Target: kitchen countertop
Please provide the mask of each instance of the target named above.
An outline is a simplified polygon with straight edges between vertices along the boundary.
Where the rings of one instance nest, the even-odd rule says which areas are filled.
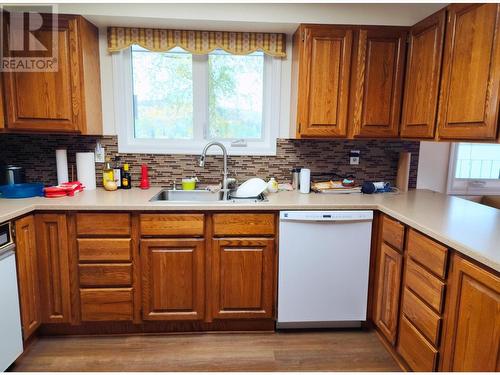
[[[160,191],[161,187],[154,187],[148,190],[133,189],[110,192],[100,189],[93,191],[85,191],[74,197],[52,198],[0,199],[0,222],[10,220],[34,210],[128,210],[154,211],[183,210],[290,210],[299,209],[303,210],[330,209],[370,209],[379,210],[422,232],[456,250],[500,272],[500,210],[460,198],[445,195],[427,190],[413,190],[406,193],[393,193],[366,195],[360,194],[302,194],[298,192],[282,192],[268,195],[268,201],[259,203],[181,202],[149,202],[150,198]]]

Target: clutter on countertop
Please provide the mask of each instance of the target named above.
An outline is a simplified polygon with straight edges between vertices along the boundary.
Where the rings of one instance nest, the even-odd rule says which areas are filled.
[[[271,193],[276,193],[278,190],[278,183],[275,178],[270,178],[270,179],[267,184],[267,191]]]
[[[123,170],[121,174],[121,178],[122,180],[121,185],[121,189],[125,189],[126,190],[131,189],[132,185],[131,177],[131,173],[129,171],[129,164],[127,163],[126,162],[123,166]]]
[[[306,168],[302,168],[300,172],[300,177],[299,186],[300,184],[299,190],[300,192],[306,194],[310,193],[311,177],[311,170]]]
[[[114,191],[118,189],[118,187],[115,181],[113,167],[111,163],[111,159],[108,157],[105,162],[103,166],[102,175],[103,186],[105,190],[110,191]]]
[[[77,152],[76,155],[77,180],[81,182],[85,186],[86,190],[96,190],[96,180],[95,161],[95,157],[93,152]]]
[[[299,189],[299,185],[300,173],[301,168],[293,168],[291,171],[292,175],[291,186],[292,186],[292,190],[296,190]]]
[[[240,185],[234,195],[235,197],[240,198],[245,198],[256,197],[263,193],[267,189],[268,185],[265,181],[259,178],[251,178]]]
[[[73,182],[68,182],[57,185],[58,186],[47,187],[43,189],[44,194],[46,198],[54,198],[68,196],[74,196],[75,194],[84,190],[84,187],[82,183],[78,181],[71,181]]]
[[[351,179],[344,179],[340,181],[335,181],[331,180],[327,181],[318,181],[312,183],[311,188],[314,192],[321,193],[339,194],[352,193],[361,193],[361,187],[356,185],[355,181]]]
[[[12,184],[4,185],[0,186],[0,197],[10,199],[27,198],[39,196],[44,196],[43,189],[44,187],[42,183],[20,183],[18,184]]]

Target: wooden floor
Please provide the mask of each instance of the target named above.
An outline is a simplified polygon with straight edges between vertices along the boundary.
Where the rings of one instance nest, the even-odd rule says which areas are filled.
[[[85,337],[43,337],[34,342],[11,369],[13,371],[217,371],[346,371],[400,371],[399,367],[382,345],[374,332],[360,331],[323,331],[317,332],[242,333],[129,336]]]

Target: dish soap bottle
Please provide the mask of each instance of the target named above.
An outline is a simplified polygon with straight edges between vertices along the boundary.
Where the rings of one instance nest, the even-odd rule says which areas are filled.
[[[123,165],[123,172],[121,178],[122,181],[121,186],[122,189],[131,189],[131,175],[129,171],[129,163],[128,165],[127,163]]]
[[[117,186],[114,180],[114,176],[113,169],[110,158],[108,157],[105,162],[103,168],[103,186],[105,190],[112,191],[117,190]]]

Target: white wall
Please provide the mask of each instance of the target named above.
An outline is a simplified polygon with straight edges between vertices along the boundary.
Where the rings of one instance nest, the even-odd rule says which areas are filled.
[[[448,171],[449,162],[450,143],[446,142],[420,142],[420,148],[417,181],[417,189],[428,189],[442,193],[446,193]]]

